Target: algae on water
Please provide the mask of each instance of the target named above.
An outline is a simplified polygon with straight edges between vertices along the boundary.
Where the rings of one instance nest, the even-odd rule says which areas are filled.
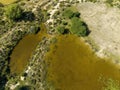
[[[94,52],[90,49],[88,45],[86,45],[84,41],[82,39],[72,35],[62,35],[57,38],[58,39],[56,43],[52,45],[50,50],[46,55],[46,62],[48,66],[47,70],[48,70],[46,81],[47,83],[48,81],[48,87],[55,87],[55,90],[59,89],[60,90],[101,90],[104,86],[105,84],[100,82],[98,79],[99,79],[100,75],[103,75],[104,78],[111,78],[120,81],[120,73],[118,69],[112,64],[104,59],[102,59],[96,56]],[[108,86],[109,84],[111,85],[110,83],[106,82]]]

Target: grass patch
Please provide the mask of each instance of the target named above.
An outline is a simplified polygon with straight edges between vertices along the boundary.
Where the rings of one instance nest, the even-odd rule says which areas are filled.
[[[17,1],[18,0],[0,0],[1,3],[5,5],[13,3]]]
[[[103,85],[102,90],[120,90],[120,84],[118,80],[115,80],[111,78],[105,78],[102,76],[100,76],[99,80],[102,84],[103,82],[104,87]]]
[[[106,87],[102,90],[120,90],[120,87],[119,82],[112,79],[108,79],[105,83]]]

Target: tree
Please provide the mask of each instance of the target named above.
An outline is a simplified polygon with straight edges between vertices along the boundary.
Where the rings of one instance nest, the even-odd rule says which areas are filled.
[[[1,17],[4,13],[4,9],[0,7],[0,15]]]
[[[21,18],[23,10],[22,10],[20,6],[16,4],[13,4],[7,7],[6,8],[6,12],[5,13],[6,17],[10,19],[11,20],[16,20]]]
[[[0,2],[0,7],[4,7],[5,6],[1,3]]]
[[[116,80],[114,80],[110,78],[111,79],[106,80],[108,81],[102,82],[105,84],[105,88],[104,86],[102,90],[120,90],[120,85],[118,81]]]
[[[32,26],[30,28],[30,33],[36,34],[36,32],[37,34],[40,29],[40,27],[36,25]]]
[[[80,13],[78,12],[74,12],[74,17],[80,17]]]
[[[96,0],[87,0],[94,3],[98,1]]]
[[[72,34],[76,34],[78,36],[86,36],[87,34],[87,28],[84,24],[79,18],[75,17],[74,16],[71,20],[72,24],[70,30],[70,31]]]
[[[28,86],[24,86],[20,85],[21,86],[18,86],[14,89],[17,90],[32,90],[32,87]]]
[[[67,18],[72,18],[74,15],[73,11],[69,9],[67,9],[63,12],[63,16],[65,16]]]
[[[60,26],[57,28],[57,32],[60,34],[64,34],[65,28],[66,27]]]
[[[107,2],[111,7],[113,4],[113,0],[106,0],[106,4]]]

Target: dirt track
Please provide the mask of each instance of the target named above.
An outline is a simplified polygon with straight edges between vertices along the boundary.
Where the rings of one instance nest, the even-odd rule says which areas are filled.
[[[109,7],[104,4],[100,4],[96,3],[84,2],[86,3],[81,3],[77,5],[77,7],[81,14],[81,18],[86,22],[88,26],[91,31],[91,32],[89,36],[91,38],[95,41],[95,42],[100,48],[99,52],[97,53],[101,54],[101,52],[107,52],[111,53],[116,56],[120,56],[120,10],[117,8],[113,8]]]

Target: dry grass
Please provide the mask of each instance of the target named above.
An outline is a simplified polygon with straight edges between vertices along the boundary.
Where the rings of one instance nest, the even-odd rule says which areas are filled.
[[[17,0],[0,0],[1,3],[6,4],[10,4],[16,1]]]

